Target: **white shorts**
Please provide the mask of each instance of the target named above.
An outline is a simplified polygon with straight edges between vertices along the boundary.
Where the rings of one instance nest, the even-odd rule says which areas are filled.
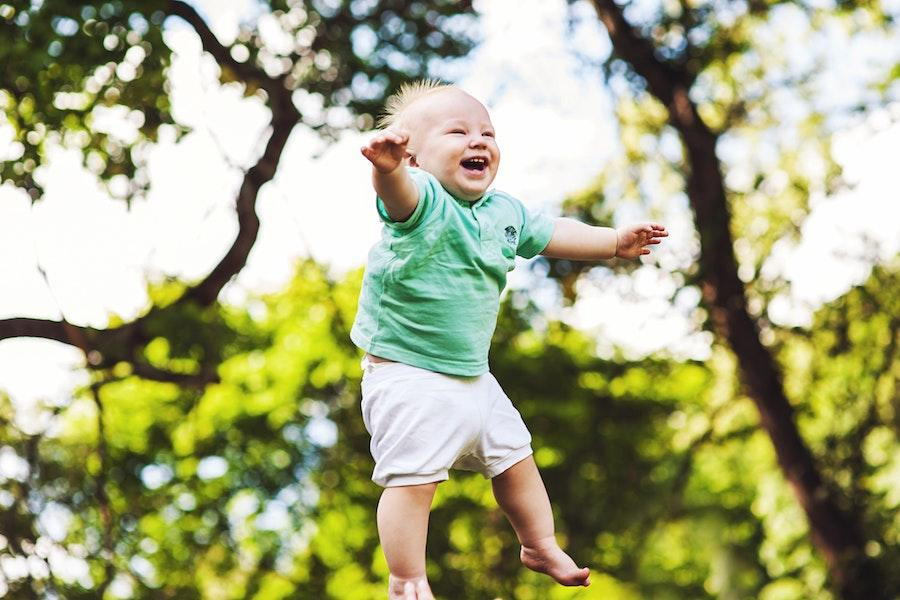
[[[371,436],[370,450],[376,464],[371,480],[384,487],[414,485],[447,480],[449,468],[480,472],[486,479],[494,477],[531,454],[531,437],[519,413],[490,373],[475,377],[451,376],[396,362],[373,363],[364,357],[361,407],[364,423]]]

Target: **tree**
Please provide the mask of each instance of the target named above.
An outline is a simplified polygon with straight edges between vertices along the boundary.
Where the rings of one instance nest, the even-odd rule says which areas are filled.
[[[41,190],[33,175],[52,145],[81,148],[87,165],[105,182],[121,176],[128,181],[126,200],[138,195],[148,183],[139,158],[141,148],[154,141],[162,124],[173,125],[165,77],[171,54],[163,40],[163,25],[170,16],[185,20],[197,33],[205,51],[217,61],[223,85],[241,85],[245,94],[260,96],[271,111],[268,140],[256,163],[246,171],[236,196],[237,236],[225,256],[203,280],[187,287],[173,304],[212,305],[225,284],[242,269],[260,228],[254,205],[260,188],[273,177],[286,142],[295,125],[302,122],[329,137],[343,127],[369,128],[386,94],[404,80],[426,75],[430,61],[461,55],[473,42],[459,27],[448,26],[451,20],[463,18],[472,10],[469,2],[398,2],[391,0],[369,3],[272,1],[266,5],[277,27],[294,39],[293,48],[271,49],[257,29],[248,27],[228,46],[219,41],[194,6],[180,0],[147,2],[68,2],[51,0],[26,6],[2,5],[0,37],[3,68],[1,85],[4,114],[14,130],[16,155],[3,162],[1,176],[39,199]],[[101,331],[60,321],[26,318],[0,319],[0,340],[15,337],[42,337],[82,348],[93,367],[108,368],[125,361],[145,377],[167,381],[185,381],[200,385],[216,379],[214,357],[196,372],[187,374],[153,368],[135,355],[154,336],[151,323],[164,308],[156,306],[139,319]],[[92,127],[96,106],[124,106],[141,124],[138,139],[128,144]],[[301,115],[294,98],[301,92],[321,101],[320,113]]]
[[[885,585],[885,574],[865,550],[869,534],[863,526],[860,507],[848,504],[840,491],[822,476],[821,458],[815,456],[798,428],[795,408],[785,391],[781,366],[761,338],[761,329],[772,329],[766,318],[750,309],[747,298],[770,299],[775,291],[756,276],[774,240],[797,232],[797,213],[804,213],[810,193],[827,193],[841,184],[827,144],[833,124],[811,107],[811,116],[800,124],[790,124],[792,134],[819,149],[824,181],[798,168],[779,172],[788,178],[788,186],[773,186],[764,171],[755,172],[756,183],[748,193],[726,184],[727,169],[720,158],[721,140],[739,138],[747,129],[788,128],[778,120],[776,100],[767,92],[774,79],[768,68],[788,74],[781,86],[796,89],[798,101],[811,103],[818,64],[814,61],[797,69],[771,64],[769,50],[761,47],[754,34],[780,15],[796,16],[804,27],[813,27],[832,20],[846,22],[857,34],[871,28],[893,33],[893,17],[877,5],[846,3],[823,9],[811,4],[754,2],[738,6],[719,6],[714,3],[664,3],[627,19],[628,6],[608,0],[590,2],[608,33],[614,49],[604,68],[609,79],[620,84],[620,115],[630,108],[631,122],[624,122],[627,158],[632,174],[651,161],[684,184],[700,242],[697,271],[687,273],[688,281],[699,286],[710,329],[735,353],[743,384],[759,410],[760,424],[770,437],[782,471],[809,520],[811,537],[825,560],[836,589],[845,598],[888,598],[897,594]],[[753,240],[736,225],[733,215],[743,216],[752,207],[740,204],[755,195],[769,200],[764,210],[770,226],[760,239]],[[682,152],[653,160],[637,145],[626,141],[645,134],[655,137],[656,149],[675,134]],[[734,247],[736,235],[752,248],[750,259],[743,261],[750,274],[741,278]],[[773,144],[783,163],[797,162],[796,150]],[[602,192],[571,210],[590,216],[593,204],[603,200]],[[639,190],[648,183],[631,180],[626,189]],[[883,78],[897,77],[888,65]],[[766,198],[767,189],[783,189]]]
[[[229,256],[238,260],[198,283],[166,282],[150,287],[154,308],[136,321],[100,331],[34,319],[0,320],[0,339],[35,334],[82,347],[96,364],[90,384],[67,406],[53,407],[48,428],[36,435],[19,430],[9,399],[0,396],[0,453],[16,469],[0,488],[1,557],[21,575],[8,580],[11,597],[111,597],[128,587],[132,597],[370,598],[383,592],[386,571],[372,517],[379,489],[369,481],[368,438],[358,413],[357,354],[346,339],[360,281],[359,272],[335,283],[315,263],[298,264],[297,277],[283,292],[254,300],[254,311],[220,306],[212,293],[228,271],[247,257],[236,241]],[[559,514],[560,532],[571,554],[599,569],[584,598],[829,598],[822,565],[807,551],[806,530],[781,478],[770,475],[777,463],[736,374],[740,360],[718,343],[706,364],[655,358],[633,361],[598,359],[587,336],[544,318],[518,294],[504,304],[490,362],[534,432],[537,459]],[[866,556],[888,566],[897,562],[896,482],[897,269],[876,269],[868,282],[817,313],[810,330],[778,327],[762,311],[743,308],[765,337],[772,364],[785,370],[782,394],[798,407],[795,425],[839,511],[858,517]],[[22,150],[8,165],[11,180],[41,196],[31,174],[42,156],[40,143],[63,143],[70,130],[101,178],[131,177],[133,195],[141,194],[140,162],[90,127],[89,102],[138,92],[154,70],[164,73],[163,17],[190,5],[109,2],[78,11],[62,3],[30,4],[28,19],[2,5],[4,89]],[[439,488],[429,545],[429,576],[442,597],[564,598],[569,592],[518,566],[515,538],[491,499],[489,484],[476,476],[456,476]],[[773,242],[796,228],[795,208],[803,209],[816,179],[799,168],[789,170],[791,185],[780,188],[763,173],[752,189],[730,190],[712,217],[731,226],[741,266],[750,265],[737,306],[716,306],[721,290],[711,289],[710,314],[727,324],[728,310],[766,303],[783,285],[756,276]],[[661,144],[678,132],[665,108],[617,53],[607,66],[611,83],[633,83],[618,100],[626,158],[568,208],[586,217],[610,211],[609,181],[640,194],[636,173],[654,159],[677,190],[694,154],[645,153],[646,133]],[[206,33],[200,36],[220,63],[223,81],[264,98],[273,111],[272,130],[257,170],[248,169],[238,196],[243,244],[252,242],[254,195],[278,165],[267,162],[276,128],[298,117],[272,99],[283,92],[262,77],[288,82],[257,34],[251,31],[227,48]],[[641,32],[672,44],[651,55],[667,68],[688,50],[706,49],[690,72],[721,76],[727,90],[738,73],[729,62],[753,44],[739,36],[764,25],[771,7],[752,5],[748,14],[719,30],[711,12],[683,12]],[[374,6],[370,27],[401,39],[405,32],[382,4],[315,2],[303,9],[320,21],[315,35],[356,54],[349,29],[327,30],[359,7]],[[701,102],[695,112],[717,123],[712,135],[760,113],[775,122],[763,98],[743,97],[743,103]],[[702,233],[704,268],[680,274],[687,285],[722,282],[710,273],[733,253]],[[163,87],[145,85],[144,125],[152,123],[139,143],[152,143],[154,123],[171,123]],[[371,54],[367,78],[382,91],[410,73],[390,68],[391,43],[384,42],[381,64]],[[318,73],[302,89],[319,89],[326,107],[341,109],[338,93],[354,80]],[[293,5],[270,5],[293,33],[304,31]],[[824,143],[816,148],[825,159],[825,190],[840,183]],[[744,233],[762,209],[771,225],[758,240]],[[900,585],[889,568],[871,597],[888,596]],[[144,57],[120,45],[143,27]],[[62,79],[48,84],[55,52],[65,59]],[[75,96],[59,97],[65,109],[51,107],[68,76]],[[118,64],[132,61],[135,78],[121,82]],[[50,514],[69,523],[64,533],[47,529]],[[681,18],[695,29],[688,45],[677,31]],[[71,554],[73,567],[56,568],[60,549]],[[94,56],[79,77],[74,57]],[[821,132],[823,123],[813,115],[806,131]],[[30,86],[48,83],[39,103]],[[328,135],[328,120],[309,123]],[[78,30],[52,14],[84,23]],[[786,151],[779,157],[790,167],[796,156]],[[292,55],[290,73],[304,60]],[[117,65],[102,69],[116,51]]]
[[[164,324],[168,337],[156,337],[146,348],[144,358],[154,364],[192,361],[176,353],[195,338],[195,331],[205,327],[221,349],[218,383],[203,387],[147,380],[123,369],[77,393],[69,405],[58,407],[51,427],[34,436],[16,428],[8,401],[3,402],[2,439],[22,457],[24,471],[3,485],[13,502],[0,511],[8,551],[3,559],[50,565],[23,577],[4,577],[14,597],[107,598],[301,597],[310,576],[298,558],[311,531],[317,491],[309,484],[319,465],[319,447],[334,442],[325,414],[333,407],[352,403],[358,363],[345,326],[354,312],[359,275],[338,286],[327,280],[318,265],[301,263],[295,280],[282,293],[263,299],[253,318],[244,310],[213,308],[180,315],[176,321]]]
[[[93,380],[70,407],[55,407],[54,415],[65,413],[66,431],[31,435],[15,427],[11,404],[4,398],[4,440],[23,465],[22,478],[9,482],[11,505],[4,500],[2,515],[4,541],[17,558],[42,564],[12,591],[23,596],[101,597],[115,581],[141,581],[141,597],[195,597],[221,594],[204,588],[204,584],[226,586],[212,574],[232,572],[232,593],[260,593],[262,597],[284,597],[297,586],[271,574],[279,544],[254,538],[246,552],[228,553],[243,542],[224,536],[227,502],[252,502],[282,490],[282,500],[302,494],[302,487],[285,491],[294,477],[305,477],[315,456],[300,427],[310,416],[290,409],[319,410],[297,378],[254,404],[252,390],[259,382],[237,358],[252,346],[263,347],[273,333],[253,327],[251,319],[222,309],[216,300],[221,290],[244,266],[260,227],[255,206],[260,189],[274,177],[287,140],[297,124],[308,125],[327,139],[348,128],[369,129],[386,95],[403,81],[427,75],[435,61],[457,58],[472,46],[470,1],[352,2],[273,0],[259,5],[266,23],[293,42],[274,48],[254,22],[245,24],[235,40],[218,39],[195,4],[179,1],[48,1],[0,4],[0,103],[15,140],[0,167],[0,177],[41,202],[41,189],[36,173],[54,146],[81,150],[85,165],[110,190],[111,201],[132,202],[150,186],[142,156],[164,127],[186,132],[172,117],[166,72],[172,57],[163,37],[170,18],[190,25],[218,67],[220,83],[261,99],[271,113],[265,144],[235,191],[236,237],[224,258],[199,282],[165,282],[151,287],[152,308],[130,323],[114,317],[106,330],[32,317],[0,318],[0,340],[35,336],[71,345],[83,351]],[[68,518],[76,555],[88,558],[89,571],[71,579],[46,576],[48,538],[38,535],[39,521],[48,510]],[[101,107],[119,108],[140,126],[136,140],[122,140],[94,126]],[[347,374],[324,358],[303,355],[326,365],[310,369],[311,388],[335,391]],[[191,410],[200,410],[204,420],[211,409],[236,418],[229,431],[193,431]],[[235,500],[220,477],[207,475],[243,464],[260,467],[235,475],[234,485],[255,488]],[[282,442],[264,447],[240,431],[265,432],[275,426]],[[205,445],[211,436],[230,450],[204,463],[192,456],[214,450]],[[129,563],[139,542],[158,562]],[[237,555],[263,561],[259,569],[233,568]],[[326,346],[301,336],[301,353],[325,350]],[[301,112],[297,102],[304,97],[318,102],[321,110]],[[193,559],[198,572],[171,567]],[[283,413],[272,422],[273,394]],[[174,512],[188,514],[172,528]],[[240,379],[228,393],[230,372]],[[174,477],[180,485],[159,489]],[[315,289],[315,274],[303,283]],[[247,411],[234,415],[229,403]],[[210,389],[212,406],[201,400]],[[251,365],[261,356],[250,350]],[[304,515],[295,516],[300,531]]]
[[[780,475],[769,438],[758,426],[753,402],[743,393],[733,354],[720,345],[706,363],[649,358],[633,362],[596,358],[590,337],[555,321],[546,322],[524,292],[516,292],[504,302],[491,356],[492,370],[521,411],[534,437],[535,454],[558,517],[558,531],[569,553],[594,569],[592,587],[578,592],[580,597],[694,599],[701,598],[830,598],[824,564],[813,556],[801,512]],[[870,553],[887,566],[897,563],[900,535],[895,519],[898,498],[891,491],[899,459],[895,415],[900,357],[895,339],[897,268],[877,268],[868,281],[817,312],[811,330],[781,330],[773,347],[781,364],[805,364],[786,379],[788,392],[811,390],[800,419],[810,446],[830,461],[822,464],[823,473],[836,482],[862,516]],[[478,476],[454,472],[439,488],[430,523],[428,574],[440,597],[564,598],[572,595],[518,565],[516,538],[491,497],[490,485]],[[316,480],[322,484],[318,529],[309,550],[312,593],[325,596],[387,575],[371,515],[380,490],[368,481],[373,466],[356,404],[332,412],[341,440],[325,452]],[[889,593],[897,588],[896,574],[887,569],[879,584]]]

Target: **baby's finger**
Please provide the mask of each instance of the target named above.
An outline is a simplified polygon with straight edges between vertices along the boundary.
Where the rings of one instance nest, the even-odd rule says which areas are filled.
[[[409,138],[409,134],[407,130],[403,129],[389,129],[385,132],[389,132],[399,137],[403,143],[407,142]]]
[[[374,150],[383,150],[384,147],[390,145],[395,145],[398,143],[395,139],[396,135],[389,132],[382,132],[368,142],[368,147]]]
[[[369,147],[380,149],[386,145],[395,143],[387,136],[383,134],[372,139],[369,143]]]
[[[361,148],[362,153],[368,158],[382,151],[383,151],[383,143],[379,143],[378,139],[374,139],[369,141],[367,145]]]
[[[391,131],[387,131],[383,132],[382,137],[387,141],[391,143],[399,145],[406,144],[408,140],[408,135],[401,133]]]

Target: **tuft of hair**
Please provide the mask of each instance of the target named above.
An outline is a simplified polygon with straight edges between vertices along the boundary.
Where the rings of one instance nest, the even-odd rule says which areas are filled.
[[[429,78],[402,84],[398,91],[386,99],[384,111],[378,120],[378,127],[383,128],[390,127],[398,122],[403,111],[416,101],[435,92],[446,89],[450,89],[454,87],[439,80]]]

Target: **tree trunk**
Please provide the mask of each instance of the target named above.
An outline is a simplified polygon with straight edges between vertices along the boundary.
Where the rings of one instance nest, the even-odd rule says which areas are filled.
[[[840,509],[836,492],[825,484],[812,454],[799,433],[792,408],[783,389],[780,372],[771,354],[761,342],[757,325],[748,313],[743,282],[738,278],[730,227],[730,217],[720,165],[716,152],[717,137],[703,122],[688,95],[692,80],[688,74],[658,60],[650,43],[635,32],[625,20],[619,6],[612,0],[592,0],[598,15],[609,32],[615,52],[646,80],[650,92],[667,107],[670,124],[679,132],[686,150],[687,190],[701,243],[700,272],[703,302],[709,311],[716,334],[728,343],[737,357],[741,379],[759,411],[761,423],[773,443],[779,465],[808,518],[813,542],[824,558],[836,589],[847,600],[888,599],[875,563],[867,558],[863,550],[865,542],[859,517]]]

